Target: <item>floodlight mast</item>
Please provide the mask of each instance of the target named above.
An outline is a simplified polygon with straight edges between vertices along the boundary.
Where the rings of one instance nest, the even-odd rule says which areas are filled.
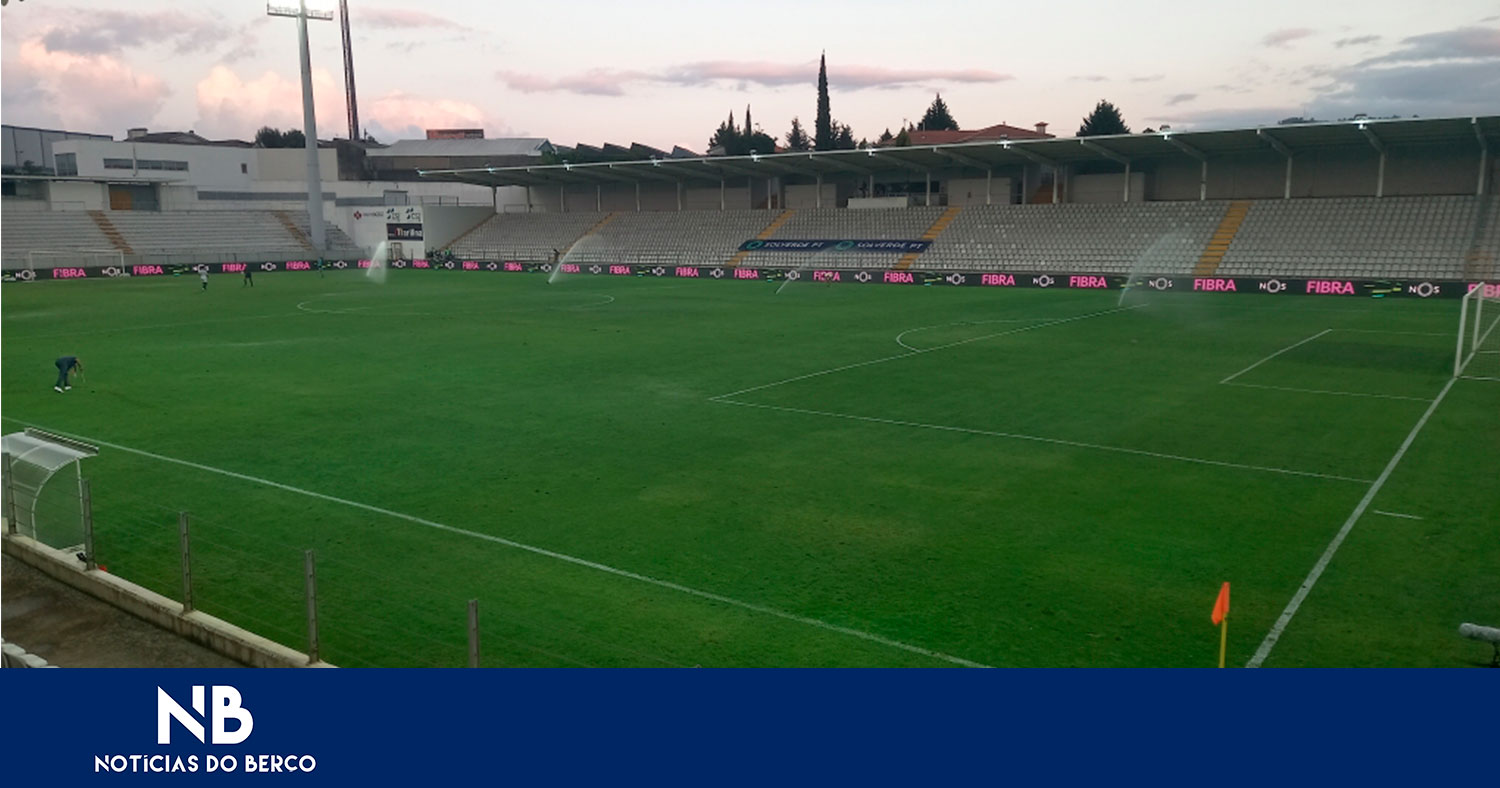
[[[267,0],[267,14],[273,16],[288,16],[296,18],[298,27],[303,108],[303,119],[307,165],[307,191],[310,241],[319,255],[327,248],[323,212],[321,178],[318,159],[318,147],[307,26],[308,19],[331,21],[333,17],[332,4],[326,0]]]

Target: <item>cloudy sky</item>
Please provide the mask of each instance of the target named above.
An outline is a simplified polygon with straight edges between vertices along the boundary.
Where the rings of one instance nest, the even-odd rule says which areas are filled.
[[[490,0],[349,0],[362,124],[381,141],[418,136],[425,127],[483,127],[489,136],[543,136],[561,144],[615,142],[703,150],[713,129],[732,109],[741,119],[748,103],[764,130],[782,137],[794,115],[812,125],[818,54],[827,50],[834,116],[863,138],[917,119],[939,90],[964,128],[1048,121],[1054,133],[1071,134],[1099,98],[1113,101],[1136,131],[1166,123],[1180,129],[1264,124],[1294,115],[1333,119],[1359,113],[1434,116],[1500,113],[1500,5],[1491,0],[1205,3],[1095,0],[1007,3],[938,0],[834,2],[599,2],[501,3]],[[94,0],[11,0],[0,13],[0,111],[6,123],[123,135],[127,126],[194,130],[207,136],[249,138],[260,125],[301,128],[295,21],[268,17],[257,0]],[[339,30],[334,22],[314,22],[311,37],[320,136],[346,136]]]

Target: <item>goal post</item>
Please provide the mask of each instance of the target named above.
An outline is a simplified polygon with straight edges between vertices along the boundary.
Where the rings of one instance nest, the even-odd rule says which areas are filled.
[[[1491,368],[1500,373],[1500,339],[1491,341],[1496,325],[1500,323],[1500,283],[1478,283],[1463,297],[1460,308],[1460,318],[1455,347],[1454,377],[1464,377],[1466,372],[1472,371],[1486,379],[1500,379]],[[1481,359],[1478,370],[1470,369],[1476,358]]]
[[[30,250],[27,254],[27,269],[32,270],[54,268],[103,268],[114,266],[124,272],[124,253],[117,249],[77,249],[75,250]]]

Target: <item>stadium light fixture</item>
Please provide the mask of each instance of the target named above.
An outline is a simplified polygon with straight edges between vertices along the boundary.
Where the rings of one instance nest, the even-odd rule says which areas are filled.
[[[267,0],[267,12],[269,16],[294,17],[297,21],[299,41],[304,133],[307,164],[307,192],[310,240],[320,255],[326,247],[321,180],[318,157],[318,144],[311,72],[307,25],[308,19],[332,21],[334,0]]]

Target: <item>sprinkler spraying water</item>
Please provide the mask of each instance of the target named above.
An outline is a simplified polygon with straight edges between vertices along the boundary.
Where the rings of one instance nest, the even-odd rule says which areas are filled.
[[[382,240],[375,248],[370,259],[370,265],[366,272],[366,277],[371,281],[377,284],[385,284],[387,275],[388,243]]]

